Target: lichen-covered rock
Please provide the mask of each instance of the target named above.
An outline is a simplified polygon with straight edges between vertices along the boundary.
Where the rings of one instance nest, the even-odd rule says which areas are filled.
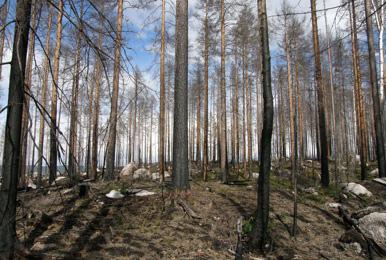
[[[121,192],[115,190],[111,190],[107,195],[106,193],[106,197],[110,198],[115,199],[123,198],[124,196],[124,195],[120,193]]]
[[[379,213],[381,212],[374,212],[370,214],[363,217],[359,219],[359,228],[366,237],[373,240],[378,246],[384,249],[386,248],[386,214],[385,212]]]
[[[135,171],[133,175],[133,179],[138,179],[151,178],[151,175],[149,170],[145,168],[140,168]]]
[[[121,176],[128,176],[133,175],[135,171],[137,168],[137,167],[134,163],[130,163],[127,165],[121,170],[120,175]]]
[[[345,193],[346,192],[347,192],[360,196],[372,196],[372,193],[369,191],[363,186],[359,184],[351,182],[343,185]]]
[[[379,176],[379,169],[377,168],[373,170],[369,173],[371,176],[376,176],[374,177]]]

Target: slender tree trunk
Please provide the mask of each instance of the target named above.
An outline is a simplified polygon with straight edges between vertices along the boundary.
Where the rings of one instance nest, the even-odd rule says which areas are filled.
[[[0,259],[13,259],[16,239],[16,206],[18,178],[20,174],[21,131],[23,110],[24,90],[26,61],[30,23],[31,5],[31,0],[19,0],[16,5],[15,28],[9,85],[8,105],[5,132],[2,172],[2,183],[0,189],[0,211],[1,215],[0,228]]]
[[[364,109],[363,96],[361,86],[360,62],[359,58],[358,47],[357,33],[356,20],[356,14],[354,0],[351,0],[351,13],[350,17],[351,23],[351,30],[353,61],[354,80],[355,86],[354,85],[356,108],[357,113],[358,133],[358,137],[360,153],[361,173],[361,179],[364,180],[367,178],[366,163],[366,134],[366,130],[364,114]]]
[[[42,184],[42,174],[43,152],[44,145],[45,129],[45,113],[42,108],[46,107],[47,100],[47,96],[48,78],[49,74],[50,44],[50,39],[52,23],[52,19],[53,13],[51,4],[49,7],[49,13],[47,25],[47,29],[45,45],[45,53],[43,65],[43,71],[42,94],[40,102],[42,107],[40,110],[40,120],[39,133],[38,156],[37,174],[38,173],[37,187],[40,188]]]
[[[227,143],[227,139],[226,106],[226,98],[225,65],[225,54],[226,56],[225,49],[225,13],[224,0],[221,0],[221,32],[221,69],[220,99],[220,145],[221,153],[220,158],[222,174],[222,182],[226,184],[228,181],[228,174]]]
[[[52,90],[51,103],[51,109],[50,114],[51,118],[50,123],[50,168],[49,181],[50,185],[56,178],[57,172],[57,110],[57,98],[58,100],[57,94],[59,86],[59,80],[60,52],[61,47],[62,29],[63,5],[63,0],[59,0],[58,3],[57,26],[56,33],[56,42],[54,54],[53,82]]]
[[[375,53],[373,29],[372,25],[371,8],[371,4],[370,0],[364,0],[366,17],[367,33],[368,42],[369,62],[369,67],[370,79],[372,95],[373,104],[374,124],[375,131],[376,137],[376,150],[378,162],[379,174],[380,177],[386,177],[386,168],[385,151],[383,131],[382,122],[381,110],[380,108],[379,89],[376,72],[376,64]]]
[[[201,86],[200,71],[198,77],[197,92],[197,98],[196,117],[196,161],[199,165],[199,163],[201,159],[200,140],[201,140],[201,93],[202,89]]]
[[[5,0],[2,7],[0,11],[1,21],[0,19],[1,24],[0,25],[3,26],[6,24],[8,15],[8,0]],[[0,63],[4,62],[3,61],[4,52],[5,42],[5,34],[6,30],[5,29],[0,32]],[[2,78],[2,66],[0,66],[0,81]]]
[[[253,242],[259,249],[262,253],[264,251],[269,240],[268,232],[269,216],[269,198],[270,182],[269,184],[271,161],[271,146],[273,123],[273,98],[271,84],[271,68],[269,42],[268,27],[267,21],[266,4],[266,0],[258,0],[258,17],[260,17],[260,36],[262,51],[262,75],[263,97],[263,125],[261,139],[260,171],[257,188],[257,207],[255,219],[256,226],[253,232]]]
[[[77,131],[78,109],[78,94],[79,90],[80,70],[81,48],[81,32],[77,31],[76,49],[75,60],[75,68],[74,72],[72,89],[71,98],[70,125],[69,157],[68,158],[68,170],[70,178],[74,183],[77,176],[77,165],[81,162],[76,160],[77,140]],[[82,25],[80,20],[78,25],[81,31]],[[81,7],[81,16],[83,11]]]
[[[159,153],[158,151],[159,159],[159,173],[163,183],[165,178],[164,174],[165,168],[165,10],[166,0],[162,0],[162,14],[161,37],[160,60],[160,102],[159,125],[159,147],[158,145]]]
[[[319,122],[320,143],[321,149],[320,153],[321,173],[321,183],[323,187],[329,187],[329,178],[328,155],[328,143],[327,141],[325,112],[324,105],[324,97],[322,79],[321,69],[320,52],[320,48],[319,43],[317,22],[316,7],[316,0],[311,0],[312,23],[313,35],[313,42],[315,62],[315,77],[317,90]]]
[[[188,175],[188,128],[187,124],[188,120],[188,0],[176,0],[176,13],[175,48],[175,80],[174,103],[174,123],[173,146],[173,173],[172,178],[174,186],[177,191],[180,191],[189,189]]]
[[[132,150],[133,163],[135,160],[135,151],[136,143],[137,137],[136,139],[137,131],[137,114],[138,88],[138,73],[139,72],[135,71],[135,88],[134,107],[133,130],[132,147],[133,145]],[[138,163],[140,163],[139,160]]]
[[[102,63],[101,58],[99,53],[96,58],[96,64],[94,74],[95,84],[94,89],[95,87],[94,94],[94,112],[92,116],[93,117],[92,128],[92,146],[91,175],[95,181],[98,178],[97,166],[98,162],[98,127],[99,123],[100,101],[100,93],[101,81]],[[102,17],[101,22],[100,29],[98,37],[98,48],[100,49],[102,46],[103,35],[102,34]],[[104,5],[101,7],[104,8]]]
[[[32,4],[31,17],[31,27],[34,31],[30,31],[28,52],[26,68],[25,91],[26,93],[24,99],[24,106],[22,118],[22,133],[21,137],[22,149],[20,161],[20,181],[19,185],[23,187],[26,185],[25,181],[26,177],[27,161],[27,150],[28,130],[29,126],[28,126],[30,114],[29,111],[30,99],[32,80],[32,70],[33,66],[32,65],[35,47],[35,32],[37,28],[36,17],[38,9],[37,2],[33,0]]]
[[[235,75],[234,82],[235,80],[234,99],[234,122],[235,120],[234,127],[235,131],[234,132],[235,136],[234,137],[235,143],[234,145],[235,147],[236,173],[239,174],[239,155],[240,151],[239,136],[239,89],[238,68],[238,60],[237,49],[237,45],[236,42],[234,47],[235,49],[234,55],[235,61]]]
[[[205,30],[204,63],[204,102],[203,107],[204,105],[203,126],[203,171],[204,181],[207,181],[208,161],[208,105],[208,70],[209,64],[208,66],[209,52],[209,47],[208,24],[208,0],[206,0],[205,7],[205,17],[204,24]]]
[[[115,56],[114,65],[113,86],[113,90],[111,104],[111,110],[109,126],[109,133],[107,151],[107,159],[105,179],[110,180],[114,179],[115,156],[117,131],[116,129],[117,125],[118,105],[119,84],[120,64],[121,49],[122,35],[123,5],[123,0],[117,0],[118,7],[117,20],[117,24],[115,44]]]

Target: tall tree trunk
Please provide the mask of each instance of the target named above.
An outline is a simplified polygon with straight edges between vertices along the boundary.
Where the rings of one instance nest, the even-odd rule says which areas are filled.
[[[331,124],[332,127],[331,132],[331,140],[332,144],[331,155],[333,154],[334,164],[334,169],[335,183],[337,184],[339,180],[338,181],[337,168],[337,150],[336,146],[337,141],[336,130],[336,115],[335,102],[334,98],[335,94],[333,80],[333,75],[332,56],[332,52],[330,34],[327,21],[327,11],[325,10],[324,12],[325,28],[328,44],[327,49],[328,47],[328,53],[329,75],[329,80],[331,96],[331,111],[332,109]],[[325,8],[325,2],[327,1],[323,0],[324,10]]]
[[[319,122],[320,144],[321,147],[320,152],[321,174],[321,183],[323,187],[329,187],[329,178],[328,155],[328,146],[326,130],[326,124],[324,102],[324,98],[321,69],[320,51],[317,21],[316,8],[316,0],[311,0],[312,23],[313,37],[313,42],[315,61],[315,77],[317,90]]]
[[[81,21],[82,17],[83,9],[81,6],[81,17],[78,25],[79,27],[79,31],[76,31],[77,36],[76,45],[75,64],[72,88],[71,99],[70,124],[70,133],[68,167],[69,176],[74,183],[77,176],[77,165],[81,162],[76,160],[77,140],[77,131],[78,109],[78,94],[79,90],[80,70],[81,48],[81,37],[82,23]]]
[[[253,243],[263,252],[268,242],[269,206],[269,195],[270,185],[269,181],[271,162],[271,145],[273,125],[273,99],[271,83],[271,68],[269,42],[268,27],[267,21],[266,4],[266,0],[258,0],[258,17],[260,17],[260,36],[262,51],[262,76],[263,98],[263,125],[261,139],[260,171],[257,188],[257,207],[255,219],[256,226],[253,232]]]
[[[123,0],[117,0],[118,7],[117,20],[117,24],[115,44],[115,58],[114,63],[113,86],[113,90],[111,104],[111,111],[109,123],[109,133],[107,151],[106,173],[104,178],[111,181],[114,177],[115,157],[117,131],[116,129],[117,125],[118,105],[119,82],[120,70],[120,59],[121,53],[122,31],[123,9]]]
[[[209,63],[208,65],[209,53],[209,46],[208,23],[208,0],[206,0],[205,5],[205,17],[204,24],[205,30],[204,63],[204,102],[203,107],[204,105],[203,126],[203,171],[204,181],[208,180],[207,179],[208,163],[208,106],[208,71]]]
[[[369,60],[369,67],[370,79],[372,95],[373,105],[374,121],[374,125],[376,137],[376,150],[378,162],[379,174],[380,177],[385,177],[386,175],[385,145],[383,133],[379,94],[379,88],[377,80],[376,69],[375,49],[374,44],[374,39],[371,12],[371,4],[370,0],[364,0],[365,7],[366,19],[368,44]]]
[[[361,174],[361,179],[364,180],[367,178],[366,163],[366,142],[366,130],[364,114],[364,109],[363,96],[361,86],[360,62],[359,58],[358,47],[357,33],[356,20],[356,14],[354,0],[351,0],[351,10],[350,14],[351,28],[352,48],[354,80],[354,86],[356,109],[357,113],[358,135],[358,139],[360,152]]]
[[[20,186],[25,186],[25,182],[27,165],[27,153],[28,127],[29,120],[30,115],[29,111],[30,99],[32,80],[32,70],[33,66],[32,65],[35,47],[35,34],[37,26],[36,19],[38,8],[38,3],[35,1],[32,2],[31,19],[31,28],[34,30],[30,32],[30,39],[28,48],[28,52],[26,68],[25,91],[26,93],[24,99],[24,106],[22,118],[22,130],[21,139],[22,149],[20,161]]]
[[[63,0],[59,0],[58,3],[57,26],[56,33],[56,42],[54,54],[53,82],[52,90],[51,103],[51,109],[50,114],[51,118],[50,123],[50,168],[49,181],[50,185],[55,179],[57,174],[57,112],[57,98],[58,100],[57,94],[59,86],[59,80],[60,52],[61,47],[62,29],[63,5]]]
[[[101,83],[102,61],[99,53],[96,58],[96,64],[94,74],[95,84],[94,89],[95,87],[94,94],[94,111],[92,117],[93,117],[92,128],[92,140],[91,171],[91,175],[95,181],[98,177],[97,167],[98,161],[98,127],[99,123],[100,101],[100,91]],[[102,46],[103,35],[102,32],[102,25],[103,27],[102,17],[100,17],[100,27],[98,37],[98,48],[100,49]],[[104,5],[102,5],[102,9],[104,9]]]
[[[173,173],[172,177],[174,186],[176,190],[180,191],[189,189],[188,174],[188,104],[188,0],[176,0],[176,19],[175,42],[175,74],[174,109],[174,123],[173,146]]]
[[[0,18],[1,26],[5,26],[6,22],[7,22],[8,12],[8,0],[5,0],[2,7],[0,11]],[[5,34],[6,30],[5,29],[0,32],[0,63],[4,62],[3,61],[4,52],[5,42]],[[2,78],[2,66],[0,66],[0,81]]]
[[[164,182],[165,160],[165,10],[166,0],[162,0],[162,13],[161,36],[160,60],[160,102],[159,125],[159,144],[158,148],[159,164],[159,173],[163,182]]]
[[[8,105],[6,122],[2,171],[3,180],[0,189],[0,212],[1,216],[0,227],[0,259],[13,259],[16,239],[16,206],[18,178],[20,174],[21,131],[23,110],[24,90],[26,61],[30,23],[31,5],[31,0],[19,0],[16,5],[15,28],[9,85]]]
[[[200,147],[201,133],[201,90],[202,92],[201,86],[200,71],[198,71],[198,75],[197,92],[197,98],[196,117],[196,162],[199,163],[201,159],[201,151]]]
[[[37,186],[40,188],[42,184],[42,174],[43,152],[44,145],[45,129],[45,111],[43,110],[46,106],[47,98],[47,92],[49,72],[49,68],[50,64],[49,65],[50,55],[50,38],[52,25],[53,9],[51,5],[49,5],[49,13],[47,25],[47,29],[45,45],[45,53],[43,65],[43,72],[42,93],[40,103],[43,109],[40,108],[40,118],[39,133],[38,156],[37,172],[38,174]]]
[[[234,53],[235,63],[234,73],[235,73],[234,79],[235,83],[234,82],[235,87],[234,92],[234,109],[233,107],[234,113],[234,126],[233,128],[235,129],[234,134],[235,134],[234,138],[235,144],[234,143],[235,151],[235,155],[236,173],[239,174],[239,150],[240,146],[239,141],[239,89],[238,68],[238,59],[237,48],[237,44],[236,42],[234,47],[235,49]]]
[[[220,90],[220,145],[221,153],[220,158],[222,174],[222,183],[228,183],[228,174],[227,143],[227,127],[226,116],[227,118],[226,111],[226,95],[225,62],[225,54],[226,56],[225,49],[225,7],[224,0],[221,0],[221,12],[220,16],[221,22],[221,64],[220,75],[221,79]]]

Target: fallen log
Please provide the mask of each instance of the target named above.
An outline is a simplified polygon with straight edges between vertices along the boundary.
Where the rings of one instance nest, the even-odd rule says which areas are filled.
[[[191,209],[185,201],[180,198],[177,199],[177,204],[181,206],[185,213],[191,217],[191,218],[196,219],[202,219],[202,217],[200,216]]]

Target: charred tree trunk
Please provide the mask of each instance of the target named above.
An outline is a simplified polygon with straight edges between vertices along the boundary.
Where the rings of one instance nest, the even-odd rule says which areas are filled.
[[[32,67],[33,58],[35,47],[35,34],[37,26],[36,19],[38,3],[35,1],[32,2],[31,19],[31,27],[33,31],[30,32],[30,36],[26,68],[25,89],[26,93],[24,99],[24,106],[22,118],[22,133],[21,138],[22,149],[20,161],[20,186],[24,187],[25,183],[27,164],[27,153],[28,127],[30,112],[29,114],[30,97],[31,93],[32,75],[32,71],[33,65]]]
[[[50,114],[51,118],[50,123],[50,154],[49,181],[50,185],[55,179],[57,174],[57,98],[58,100],[57,93],[59,85],[58,83],[59,75],[60,55],[62,32],[62,28],[63,6],[63,0],[59,0],[58,5],[57,25],[56,34],[56,42],[54,54],[53,82],[52,90],[51,103],[51,109]]]
[[[382,120],[380,105],[379,92],[380,92],[377,79],[376,70],[376,63],[375,54],[374,39],[371,12],[371,4],[370,0],[364,0],[366,16],[366,21],[367,29],[366,27],[368,42],[369,64],[370,81],[371,87],[373,104],[374,124],[375,131],[376,137],[376,152],[378,161],[379,175],[381,177],[385,177],[386,175],[385,145],[383,133]]]
[[[3,178],[0,190],[0,259],[13,259],[16,239],[16,210],[17,188],[18,178],[20,174],[21,131],[22,121],[24,93],[25,73],[28,39],[30,26],[31,0],[19,0],[16,5],[15,28],[9,85],[8,105],[5,129],[5,134],[2,173]]]
[[[269,183],[271,160],[271,144],[273,124],[273,100],[271,84],[271,68],[269,42],[266,6],[266,0],[258,0],[258,9],[260,20],[260,36],[262,51],[262,76],[263,98],[263,126],[261,138],[260,170],[257,188],[257,207],[255,219],[256,225],[253,232],[253,243],[260,251],[264,251],[269,240],[268,228],[269,220]]]
[[[321,176],[321,183],[323,187],[329,187],[329,178],[328,155],[328,146],[326,130],[326,124],[324,104],[324,97],[322,79],[321,69],[320,52],[319,40],[317,23],[316,6],[316,0],[311,0],[312,23],[313,37],[313,42],[315,62],[315,76],[317,91],[318,106],[319,132],[320,133],[319,137],[321,149],[320,150]]]

